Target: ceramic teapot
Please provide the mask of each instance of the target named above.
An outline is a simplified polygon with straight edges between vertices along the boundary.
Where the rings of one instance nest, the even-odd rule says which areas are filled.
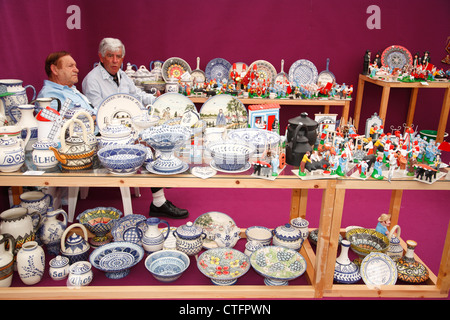
[[[79,110],[73,115],[71,119],[76,119],[81,120],[86,128],[87,132],[87,139],[86,141],[88,145],[97,151],[97,147],[98,143],[95,134],[95,127],[93,118],[91,114],[83,109],[84,110]],[[82,126],[77,124],[77,126],[75,121],[72,121],[69,127],[70,133],[71,136],[75,134],[81,135],[83,130]]]
[[[141,240],[144,250],[149,254],[153,252],[158,251],[163,249],[163,245],[168,236],[170,231],[170,227],[168,222],[155,217],[150,217],[149,219],[143,220],[136,224],[136,229],[142,223],[147,223],[147,229],[144,234]],[[167,230],[165,234],[164,234],[159,230],[158,225],[162,223],[167,225]]]
[[[141,65],[134,75],[135,84],[139,86],[143,84],[141,83],[145,81],[150,81],[152,80],[151,73],[144,65]]]
[[[287,224],[280,226],[276,228],[272,231],[273,235],[273,245],[277,245],[295,250],[299,250],[303,243],[303,238],[300,230],[292,226],[291,224],[287,223]]]
[[[62,128],[60,137],[61,141],[61,147],[58,151],[55,147],[49,147],[54,153],[56,157],[60,162],[63,169],[68,170],[81,170],[90,168],[93,164],[93,160],[95,153],[95,149],[87,143],[88,140],[87,135],[87,131],[81,120],[77,119],[66,120]],[[77,122],[83,130],[82,137],[76,134],[70,135],[65,140],[65,133],[73,121]]]
[[[129,77],[132,79],[133,79],[137,69],[137,66],[128,62],[127,65],[126,70],[124,71],[128,76]],[[133,68],[133,67],[136,69],[135,71]]]
[[[74,223],[67,227],[61,237],[60,242],[61,249],[60,250],[61,255],[67,257],[69,260],[70,264],[80,261],[87,261],[89,256],[89,252],[90,246],[88,240],[88,236],[86,227],[79,223]],[[83,236],[74,233],[67,237],[69,231],[74,228],[79,228],[83,231]]]
[[[195,225],[190,221],[185,224],[179,227],[174,232],[176,239],[176,244],[177,250],[181,251],[190,256],[195,255],[202,249],[204,240],[207,236],[202,227]]]
[[[28,141],[30,136],[30,131],[27,127],[27,136],[25,140],[23,140],[17,136],[9,136],[5,134],[0,137],[0,172],[15,172],[21,168],[25,161],[25,147]]]

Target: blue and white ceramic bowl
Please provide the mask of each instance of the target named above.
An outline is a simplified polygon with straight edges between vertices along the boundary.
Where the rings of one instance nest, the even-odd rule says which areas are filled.
[[[172,282],[178,279],[189,266],[190,262],[189,256],[182,252],[177,250],[161,250],[151,254],[146,258],[145,262],[145,266],[150,273],[158,280],[162,282]]]
[[[237,171],[243,168],[248,162],[250,158],[255,152],[255,147],[252,145],[247,143],[235,141],[217,141],[211,143],[207,146],[207,150],[210,154],[214,162],[215,166],[223,170],[228,171]]]
[[[122,241],[120,242],[112,242],[101,246],[93,251],[89,257],[90,263],[96,268],[105,272],[106,277],[113,279],[119,279],[123,278],[129,274],[132,267],[141,261],[144,256],[144,249],[140,246],[131,242]]]
[[[190,137],[191,133],[188,127],[183,126],[179,125],[162,125],[151,127],[146,129],[141,132],[141,136],[142,140],[155,149],[159,150],[163,152],[169,152],[181,147]]]
[[[275,132],[270,131],[261,129],[253,128],[244,128],[238,129],[230,130],[227,135],[232,140],[241,142],[250,143],[254,145],[256,149],[255,156],[260,156],[265,152],[266,147],[270,147],[273,151],[280,141],[280,136]]]
[[[106,168],[112,173],[117,174],[132,174],[136,172],[143,164],[146,158],[147,154],[147,150],[144,146],[136,144],[138,145],[111,145],[101,148],[97,153],[99,159],[102,165]]]

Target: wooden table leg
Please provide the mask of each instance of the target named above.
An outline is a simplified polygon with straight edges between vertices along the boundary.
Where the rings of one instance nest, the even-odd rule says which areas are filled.
[[[385,123],[385,122],[387,111],[389,98],[390,92],[390,87],[388,86],[384,86],[382,91],[381,104],[380,102],[379,117],[382,119],[383,123],[384,125]]]
[[[20,198],[20,196],[23,192],[23,187],[13,187],[15,186],[11,187],[12,197],[13,201],[13,205],[19,205],[21,201]]]
[[[407,126],[411,126],[413,123],[416,105],[419,88],[412,88],[411,93],[408,111],[407,115],[406,124]]]
[[[296,218],[300,217],[305,218],[306,216],[306,210],[308,193],[308,189],[293,189],[292,192],[291,199],[291,203],[290,220]]]
[[[353,124],[356,130],[358,129],[362,104],[365,81],[362,79],[362,75],[360,73],[359,77],[357,91],[355,103],[354,115],[353,120]]]
[[[439,270],[438,277],[436,284],[440,291],[440,292],[448,295],[450,288],[450,223],[449,223],[444,246]]]
[[[343,114],[342,118],[344,119],[345,123],[348,123],[349,117],[350,101],[351,100],[347,100],[345,103],[343,110]],[[353,122],[355,122],[354,120]]]
[[[450,88],[445,89],[445,94],[440,116],[439,121],[437,132],[436,142],[440,143],[444,141],[444,136],[448,119],[449,115],[450,107]]]

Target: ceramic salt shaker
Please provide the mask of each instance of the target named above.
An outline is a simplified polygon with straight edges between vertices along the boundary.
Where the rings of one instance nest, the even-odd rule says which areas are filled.
[[[50,277],[54,280],[62,280],[68,277],[70,268],[69,259],[60,255],[59,255],[49,261],[49,273]]]

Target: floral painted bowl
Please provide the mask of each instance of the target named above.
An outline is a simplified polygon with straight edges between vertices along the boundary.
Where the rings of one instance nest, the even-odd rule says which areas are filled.
[[[235,141],[239,141],[252,144],[256,147],[255,154],[257,156],[261,156],[264,152],[267,147],[273,150],[278,144],[280,140],[280,136],[275,132],[270,131],[256,128],[244,128],[240,129],[236,129],[228,131],[228,137]]]
[[[283,285],[288,285],[288,281],[295,279],[302,275],[306,270],[306,261],[301,254],[294,250],[278,246],[265,246],[253,252],[250,257],[250,263],[257,273],[265,277],[264,281],[266,285],[274,285],[278,286]]]
[[[109,145],[100,149],[97,153],[99,159],[102,165],[112,173],[117,174],[132,174],[136,172],[143,164],[147,156],[147,151],[146,147],[138,144],[134,145]]]
[[[148,271],[158,280],[162,282],[172,282],[178,279],[189,266],[190,262],[189,256],[182,252],[177,250],[161,250],[153,253],[148,256],[145,261],[145,266]]]
[[[129,274],[132,267],[141,261],[144,256],[144,249],[135,243],[123,241],[124,242],[112,242],[104,245],[94,250],[89,257],[89,262],[96,268],[105,272],[106,277],[112,279],[120,279],[125,277]]]
[[[202,253],[197,260],[197,266],[202,273],[211,280],[212,283],[217,285],[226,286],[232,285],[236,283],[238,278],[244,275],[250,269],[249,259],[245,254],[237,250],[230,248],[213,248]]]
[[[255,152],[255,146],[243,142],[231,141],[217,141],[211,143],[207,145],[207,150],[210,154],[214,162],[215,166],[223,170],[228,171],[237,171],[243,168],[248,162],[250,158]]]
[[[112,238],[107,235],[111,230],[116,220],[120,219],[122,215],[121,211],[115,208],[111,207],[95,207],[97,208],[88,209],[84,211],[77,216],[77,220],[91,232],[95,236],[89,240],[90,244],[96,247],[110,242]]]
[[[361,228],[353,228],[346,232],[346,238],[351,244],[351,249],[360,256],[364,257],[373,252],[386,253],[389,247],[389,239],[384,235],[377,231],[373,229]]]

